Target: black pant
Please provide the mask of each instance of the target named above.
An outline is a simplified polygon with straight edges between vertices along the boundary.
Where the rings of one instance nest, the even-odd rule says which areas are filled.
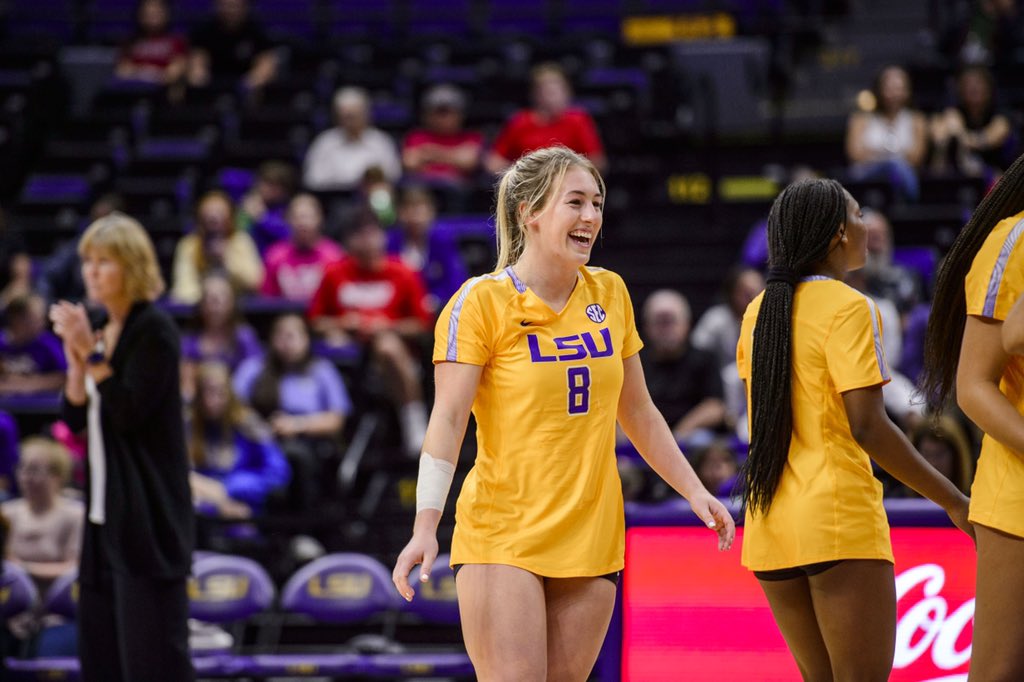
[[[79,653],[83,682],[190,682],[195,679],[188,647],[188,603],[185,578],[167,580],[116,573],[103,570],[97,584],[81,585],[77,617]]]

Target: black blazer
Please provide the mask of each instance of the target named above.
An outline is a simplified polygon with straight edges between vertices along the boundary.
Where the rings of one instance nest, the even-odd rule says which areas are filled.
[[[189,575],[194,537],[194,519],[189,482],[189,466],[185,442],[179,379],[180,341],[174,322],[152,303],[140,301],[132,306],[110,360],[113,375],[97,385],[102,400],[100,413],[106,457],[107,479],[104,525],[85,523],[79,578],[86,584],[96,584],[102,566],[116,572],[158,578],[180,578]],[[73,406],[64,398],[62,415],[74,432],[87,427],[87,405]]]

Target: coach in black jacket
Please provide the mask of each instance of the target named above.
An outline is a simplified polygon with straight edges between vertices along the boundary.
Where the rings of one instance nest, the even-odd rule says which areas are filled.
[[[83,306],[62,302],[50,307],[55,330],[62,340],[69,365],[63,413],[73,431],[89,430],[88,513],[80,565],[79,652],[85,682],[187,682],[194,678],[188,648],[186,579],[189,573],[194,535],[187,452],[184,440],[179,379],[179,340],[175,324],[151,302],[164,290],[151,242],[138,221],[116,212],[91,224],[78,244],[88,297],[103,306],[109,318],[101,329],[93,331]]]

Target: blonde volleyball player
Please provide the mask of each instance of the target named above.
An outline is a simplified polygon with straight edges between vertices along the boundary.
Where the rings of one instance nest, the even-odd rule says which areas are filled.
[[[969,680],[1024,680],[1024,624],[1019,616],[1024,608],[1024,397],[1024,318],[1019,301],[1024,291],[1024,156],[1015,161],[979,206],[950,249],[939,273],[925,345],[925,372],[921,388],[937,407],[942,407],[956,388],[957,401],[965,414],[985,432],[972,490],[970,520],[976,525],[978,554],[974,630]]]
[[[629,295],[619,275],[586,265],[602,225],[603,180],[591,162],[562,146],[526,154],[504,173],[498,189],[498,271],[468,281],[445,307],[435,328],[436,397],[421,458],[414,534],[395,565],[393,581],[406,600],[414,597],[407,577],[416,563],[428,575],[438,552],[436,533],[471,410],[477,421],[478,454],[458,499],[452,557],[466,647],[480,680],[584,680],[595,662],[612,614],[618,575],[624,560],[624,513],[614,451],[616,419],[653,468],[685,497],[705,524],[717,532],[719,549],[730,548],[736,528],[726,508],[701,485],[649,396],[637,352],[641,349]]]
[[[871,300],[842,282],[847,272],[865,265],[866,233],[858,203],[834,180],[807,180],[787,187],[774,202],[768,220],[769,266],[766,289],[746,309],[737,350],[738,370],[747,385],[751,428],[750,454],[744,468],[746,518],[741,560],[759,580],[780,629],[805,680],[887,680],[893,662],[896,618],[893,560],[880,483],[873,476],[870,458],[910,487],[941,505],[957,526],[970,533],[966,497],[926,462],[885,414],[881,388],[889,379],[882,343],[880,317]]]

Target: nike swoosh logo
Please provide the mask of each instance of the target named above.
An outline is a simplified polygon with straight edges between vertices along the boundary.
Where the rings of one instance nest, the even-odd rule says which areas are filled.
[[[533,322],[524,320],[520,322],[521,327],[522,326],[530,326],[532,323]]]

